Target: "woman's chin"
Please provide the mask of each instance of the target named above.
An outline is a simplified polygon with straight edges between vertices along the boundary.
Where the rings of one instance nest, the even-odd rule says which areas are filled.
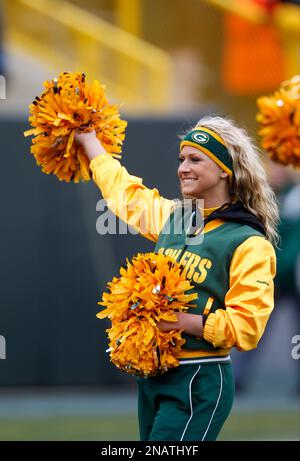
[[[183,199],[192,199],[199,198],[196,195],[191,192],[183,191],[181,191]]]
[[[180,187],[181,193],[183,198],[194,198],[199,199],[203,198],[202,192],[201,190],[197,190],[197,188],[194,188],[189,185],[184,185]]]

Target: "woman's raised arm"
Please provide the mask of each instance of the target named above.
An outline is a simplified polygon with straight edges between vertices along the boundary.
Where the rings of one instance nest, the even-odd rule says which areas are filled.
[[[161,231],[166,221],[170,214],[172,206],[177,202],[161,197],[157,188],[149,189],[143,185],[143,179],[129,174],[125,167],[120,164],[120,162],[107,153],[96,136],[94,131],[89,133],[76,134],[75,139],[78,144],[82,145],[86,154],[90,161],[90,167],[94,181],[101,191],[103,196],[112,212],[137,231],[142,235],[152,241],[156,242]]]

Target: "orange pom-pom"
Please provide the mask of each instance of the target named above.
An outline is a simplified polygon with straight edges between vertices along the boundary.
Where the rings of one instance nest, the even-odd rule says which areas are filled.
[[[300,76],[295,76],[290,80],[283,82],[278,90],[271,96],[260,97],[257,101],[260,111],[257,115],[257,120],[260,126],[258,132],[262,139],[261,142],[263,147],[273,161],[286,165],[291,165],[300,170]]]
[[[184,293],[193,287],[183,274],[183,266],[163,254],[150,253],[136,255],[130,263],[127,259],[127,266],[120,269],[120,278],[114,277],[112,281],[108,283],[109,293],[103,293],[101,305],[106,306],[105,310],[96,315],[101,319],[108,317],[112,322],[112,327],[107,330],[109,339],[109,349],[111,361],[119,368],[128,373],[146,377],[164,373],[168,370],[179,365],[177,357],[185,340],[181,338],[181,330],[172,330],[164,333],[158,329],[157,324],[160,320],[175,322],[177,319],[175,311],[185,311],[190,307],[195,307],[189,303],[197,298],[197,293]]]
[[[87,132],[95,130],[98,138],[107,152],[116,157],[120,157],[121,146],[125,137],[125,129],[128,123],[120,119],[117,106],[109,104],[104,93],[105,87],[96,80],[90,87],[85,80],[85,74],[63,72],[59,77],[44,83],[45,90],[40,97],[36,97],[30,107],[30,114],[29,121],[34,128],[24,132],[25,136],[34,135],[31,148],[31,152],[44,173],[56,175],[59,180],[70,182],[88,181],[91,177],[89,162],[81,146],[75,144],[74,139],[76,130]]]

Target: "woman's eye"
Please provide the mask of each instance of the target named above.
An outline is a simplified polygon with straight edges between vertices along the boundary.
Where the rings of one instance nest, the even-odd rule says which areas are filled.
[[[199,158],[191,158],[189,159],[193,162],[198,162],[202,160]],[[181,158],[178,158],[178,162],[181,163],[185,160]]]

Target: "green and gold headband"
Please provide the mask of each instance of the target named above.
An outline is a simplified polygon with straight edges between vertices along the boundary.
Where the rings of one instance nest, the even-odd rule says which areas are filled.
[[[207,155],[225,171],[231,176],[233,176],[233,165],[232,158],[223,140],[220,136],[209,129],[208,128],[199,126],[189,132],[183,139],[180,145],[180,150],[186,145],[194,147],[200,150]]]

